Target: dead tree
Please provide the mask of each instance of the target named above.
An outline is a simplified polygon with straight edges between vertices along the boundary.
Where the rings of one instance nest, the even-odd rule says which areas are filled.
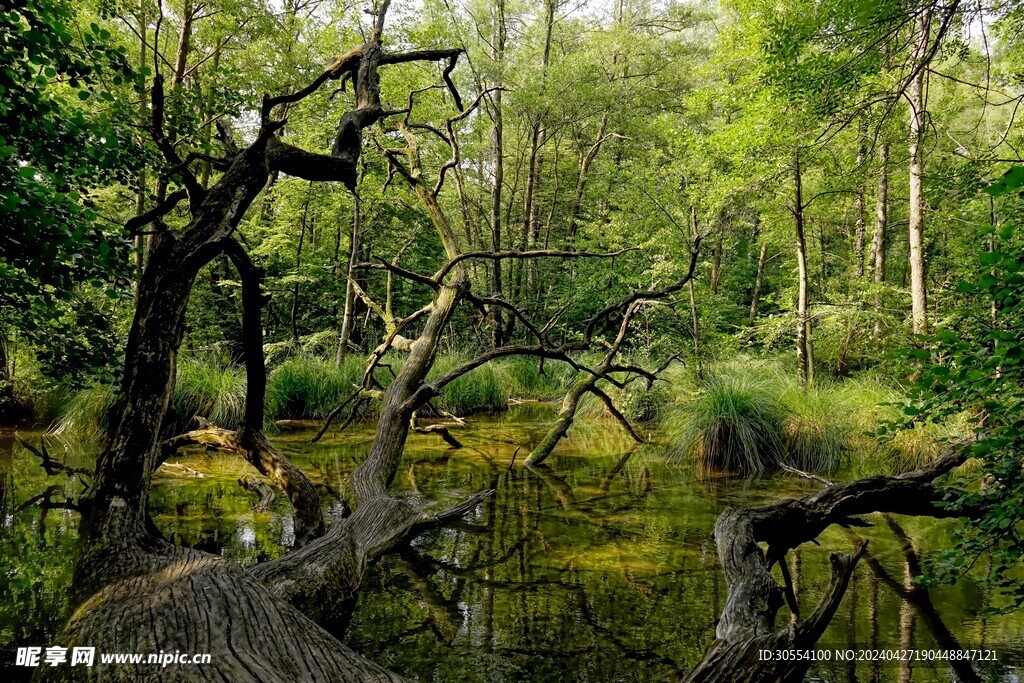
[[[645,306],[666,300],[693,280],[702,236],[695,233],[685,274],[678,280],[657,290],[635,291],[605,307],[589,318],[578,339],[560,344],[553,343],[549,335],[566,310],[565,306],[543,325],[532,321],[524,308],[498,295],[479,296],[473,292],[464,264],[472,260],[492,260],[497,271],[502,261],[512,259],[529,262],[544,258],[577,259],[613,258],[635,250],[629,249],[607,252],[545,249],[461,252],[455,231],[438,199],[447,171],[458,167],[460,151],[455,126],[477,107],[491,91],[484,91],[466,110],[447,120],[444,130],[412,121],[416,93],[411,94],[404,118],[395,128],[406,144],[401,148],[380,148],[389,161],[391,173],[402,177],[416,194],[441,240],[447,261],[433,274],[418,273],[399,266],[396,258],[358,264],[357,269],[386,271],[388,278],[388,305],[381,306],[361,290],[359,294],[384,322],[385,337],[371,353],[360,386],[331,413],[313,440],[317,442],[343,410],[350,409],[343,428],[355,419],[364,405],[381,396],[382,388],[374,374],[389,350],[412,352],[404,366],[419,363],[417,344],[410,344],[401,332],[426,315],[425,329],[430,328],[434,319],[442,330],[458,305],[465,303],[475,308],[483,318],[502,323],[490,313],[501,309],[530,336],[530,343],[496,345],[427,383],[424,372],[417,375],[420,386],[410,393],[403,414],[413,430],[436,432],[452,447],[461,447],[444,424],[425,428],[416,426],[417,411],[424,407],[441,414],[431,403],[449,383],[498,358],[513,356],[535,356],[543,369],[544,360],[566,362],[580,375],[564,396],[560,410],[550,429],[530,454],[525,464],[540,465],[571,427],[584,394],[594,394],[637,443],[643,440],[599,382],[623,389],[632,381],[646,381],[648,390],[678,354],[653,370],[620,360],[620,354],[628,338],[632,319]],[[396,276],[433,291],[432,302],[404,317],[396,317],[391,310],[391,278]],[[432,186],[425,180],[417,131],[426,131],[442,140],[451,150],[451,158],[442,165]],[[593,368],[583,365],[573,358],[581,352],[602,348],[604,356]]]
[[[837,611],[859,558],[865,553],[866,542],[861,542],[852,554],[831,554],[832,582],[815,608],[802,621],[785,560],[789,550],[811,541],[833,524],[848,527],[869,525],[858,516],[876,512],[943,517],[966,516],[969,511],[954,511],[942,505],[943,491],[934,481],[966,460],[966,448],[948,452],[919,470],[895,477],[876,476],[828,488],[801,499],[791,499],[755,509],[725,509],[716,522],[714,536],[728,591],[727,602],[716,629],[716,636],[701,662],[685,677],[687,682],[769,682],[802,680],[812,662],[785,660],[760,661],[759,650],[812,649]],[[779,628],[775,624],[776,613],[786,603],[799,621]],[[783,582],[781,587],[772,576],[771,568],[778,563]]]
[[[352,515],[325,526],[315,490],[305,476],[270,445],[262,431],[265,376],[261,349],[259,275],[232,233],[273,172],[354,187],[364,129],[389,116],[379,100],[378,68],[417,61],[447,61],[444,79],[455,94],[449,75],[461,49],[386,52],[380,42],[389,1],[382,1],[365,44],[342,55],[301,91],[263,99],[255,141],[240,147],[222,127],[223,158],[180,154],[165,131],[163,77],[154,78],[149,134],[172,168],[171,179],[182,187],[125,226],[133,235],[186,201],[190,219],[182,230],[159,227],[152,232],[150,254],[139,284],[136,309],[127,344],[122,385],[109,415],[108,441],[97,461],[91,489],[83,500],[72,596],[74,609],[57,642],[67,646],[92,646],[102,651],[157,651],[210,652],[213,663],[205,667],[98,666],[54,668],[39,672],[44,678],[146,680],[400,680],[397,676],[348,649],[320,625],[339,626],[347,617],[367,566],[384,551],[427,526],[441,523],[474,508],[486,491],[445,512],[421,509],[389,495],[409,427],[410,396],[420,387],[451,311],[450,301],[465,284],[458,272],[440,291],[402,372],[383,395],[383,409],[372,451],[350,478],[356,506]],[[176,446],[196,442],[239,452],[284,491],[294,507],[299,548],[290,554],[247,570],[225,559],[165,542],[148,521],[147,506],[153,470]],[[248,387],[245,422],[236,433],[207,425],[162,445],[160,436],[174,387],[177,354],[184,332],[184,316],[192,286],[202,266],[227,253],[242,277]],[[275,134],[286,122],[273,117],[278,107],[296,105],[331,80],[352,81],[356,106],[341,117],[330,154],[312,153],[287,143]],[[222,175],[206,188],[191,169],[195,162],[210,162]]]

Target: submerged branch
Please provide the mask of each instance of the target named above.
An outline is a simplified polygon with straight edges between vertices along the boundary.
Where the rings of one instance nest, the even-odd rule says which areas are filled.
[[[896,477],[877,476],[829,487],[813,495],[752,509],[727,508],[716,521],[714,536],[729,593],[728,601],[716,629],[716,638],[702,660],[687,677],[686,681],[758,681],[801,680],[811,662],[787,661],[761,661],[756,652],[762,649],[812,649],[829,623],[843,597],[856,564],[865,551],[866,542],[861,542],[853,554],[832,554],[832,580],[825,595],[806,620],[776,631],[774,624],[776,613],[788,598],[796,615],[800,610],[793,597],[771,577],[770,569],[775,560],[783,564],[787,550],[813,540],[831,525],[849,526],[866,524],[856,516],[877,512],[888,512],[939,517],[960,516],[942,505],[942,493],[933,480],[965,462],[967,449],[950,450],[921,469]],[[761,543],[769,545],[767,555],[761,550]]]

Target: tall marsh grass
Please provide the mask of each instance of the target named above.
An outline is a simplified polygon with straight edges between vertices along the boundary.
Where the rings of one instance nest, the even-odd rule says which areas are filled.
[[[830,471],[855,458],[859,470],[894,473],[915,468],[938,454],[943,441],[959,433],[958,419],[944,425],[922,425],[902,431],[884,443],[873,434],[881,423],[899,419],[901,391],[866,378],[835,382],[821,378],[811,390],[800,389],[792,375],[778,362],[743,359],[711,367],[694,398],[666,409],[662,422],[672,454],[692,461],[701,468],[746,473],[774,469],[784,465],[807,471]]]
[[[185,358],[178,366],[174,395],[172,399],[173,420],[183,429],[192,418],[197,415],[226,428],[234,428],[241,422],[244,416],[246,385],[244,370],[236,366]]]
[[[668,369],[650,391],[641,380],[632,382],[621,390],[603,383],[617,405],[630,420],[659,423],[674,456],[693,461],[702,469],[754,472],[774,469],[783,464],[805,470],[830,471],[851,459],[861,473],[895,473],[910,470],[937,456],[944,441],[966,433],[971,428],[965,416],[941,425],[922,425],[898,432],[885,442],[873,435],[880,423],[900,420],[901,391],[867,378],[832,382],[821,379],[810,392],[798,388],[790,369],[777,362],[742,358],[708,367],[703,380],[696,381],[688,368],[678,365]],[[541,375],[535,358],[509,357],[481,366],[446,386],[436,405],[456,415],[504,411],[512,399],[558,401],[578,375],[565,363],[547,362]],[[268,419],[322,419],[348,397],[361,380],[366,358],[349,355],[339,368],[330,360],[311,355],[295,355],[274,366],[268,376],[266,415]],[[186,430],[196,414],[230,429],[243,419],[246,388],[244,369],[209,357],[181,359],[165,435]],[[95,386],[70,395],[52,429],[55,433],[78,439],[101,439],[107,414],[116,396],[112,386]],[[598,398],[588,395],[580,406],[580,420],[607,418],[607,409]],[[467,359],[462,356],[448,355],[438,358],[430,375],[435,378]],[[391,374],[379,368],[376,376],[386,387]],[[396,373],[401,369],[402,356],[387,359]],[[376,407],[371,404],[363,414],[372,415]]]
[[[699,395],[689,403],[678,406],[668,411],[664,420],[669,441],[676,454],[692,460],[703,468],[745,472],[756,472],[776,467],[784,453],[782,424],[786,413],[782,400],[772,379],[762,373],[720,371],[709,375],[701,382]]]
[[[296,356],[288,359],[271,370],[268,377],[266,415],[273,419],[323,419],[349,396],[361,382],[366,360],[361,356],[348,355],[339,368],[334,362],[313,356]],[[386,371],[378,371],[378,376],[382,377]]]
[[[269,420],[296,419],[323,419],[350,395],[362,380],[366,359],[360,355],[349,355],[339,368],[332,360],[311,355],[294,355],[274,366],[267,375],[266,416]],[[504,411],[512,399],[552,400],[561,396],[569,385],[575,373],[564,363],[547,362],[542,375],[534,358],[503,358],[476,369],[446,386],[436,403],[443,409],[457,415]],[[197,415],[224,427],[235,428],[243,419],[246,388],[244,368],[208,357],[182,359],[179,363],[175,390],[165,432],[178,432],[186,430],[193,417]],[[101,385],[88,388],[73,394],[64,404],[52,428],[54,433],[86,439],[100,439],[106,417],[115,397],[114,387]],[[467,359],[454,355],[439,357],[431,374],[436,377]],[[383,386],[389,385],[390,373],[380,367],[375,373]],[[386,358],[395,373],[401,370],[403,356]],[[363,414],[372,415],[376,406],[370,405]]]
[[[570,386],[576,373],[571,367],[564,363],[549,361],[545,363],[542,375],[536,359],[527,357],[508,357],[498,359],[475,369],[444,387],[438,404],[445,410],[459,416],[487,412],[498,412],[506,410],[511,399],[544,401],[559,399]],[[437,359],[431,373],[431,377],[442,375],[467,359],[460,356],[448,355]]]
[[[102,436],[106,428],[106,416],[115,398],[115,388],[109,385],[97,385],[80,390],[70,396],[50,430],[55,434],[65,437],[97,442]]]
[[[194,416],[199,416],[224,427],[235,428],[244,417],[245,385],[244,371],[236,366],[219,364],[206,360],[184,359],[179,362],[174,394],[165,424],[165,433],[180,432],[188,428]],[[86,440],[99,440],[105,431],[107,414],[116,397],[116,389],[110,385],[96,385],[76,392],[68,399],[51,429],[54,434]]]

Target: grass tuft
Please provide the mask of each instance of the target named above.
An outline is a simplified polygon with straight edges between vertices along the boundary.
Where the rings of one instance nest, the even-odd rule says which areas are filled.
[[[246,385],[244,370],[236,365],[192,359],[183,359],[178,365],[176,382],[172,405],[174,420],[180,432],[185,429],[194,416],[200,416],[219,426],[230,429],[237,428],[244,416]]]
[[[708,375],[701,384],[699,395],[692,401],[669,411],[664,420],[671,449],[679,456],[691,459],[702,469],[754,472],[775,468],[784,451],[782,423],[785,414],[783,404],[769,379],[757,373],[720,371]]]
[[[784,389],[781,398],[785,414],[782,421],[781,430],[784,444],[783,463],[804,471],[832,471],[841,464],[847,447],[847,438],[851,431],[843,395],[830,383],[819,382],[811,391],[804,391],[794,383],[784,382]]]
[[[107,414],[115,399],[115,389],[109,385],[96,385],[80,390],[70,396],[50,430],[56,435],[88,441],[99,441],[105,432]]]
[[[349,396],[361,381],[365,365],[365,357],[349,354],[339,368],[334,362],[312,356],[296,356],[286,360],[271,371],[268,378],[267,403],[267,416],[273,419],[323,419]],[[378,371],[378,377],[382,377],[387,371]]]

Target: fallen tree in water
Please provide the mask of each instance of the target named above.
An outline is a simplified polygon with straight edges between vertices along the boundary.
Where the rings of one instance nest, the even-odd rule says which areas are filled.
[[[222,174],[210,187],[204,187],[189,167],[197,158],[182,159],[164,131],[164,95],[161,75],[154,80],[149,131],[182,188],[126,226],[132,232],[154,223],[149,258],[139,283],[136,310],[128,341],[122,385],[110,414],[107,444],[99,456],[89,493],[83,500],[71,600],[74,608],[57,642],[67,646],[89,646],[103,652],[169,652],[210,653],[211,663],[205,666],[104,665],[39,669],[47,679],[266,681],[270,680],[399,681],[400,677],[357,655],[334,636],[346,622],[368,565],[383,552],[425,528],[465,514],[490,492],[482,491],[450,509],[437,512],[390,495],[388,490],[400,462],[413,408],[407,402],[430,369],[440,335],[450,318],[456,292],[466,284],[460,274],[437,294],[407,363],[384,395],[377,437],[368,456],[349,480],[356,506],[353,514],[326,525],[317,492],[308,479],[271,445],[262,432],[266,376],[262,351],[260,274],[231,233],[274,171],[317,181],[337,181],[353,188],[362,144],[362,130],[390,114],[381,107],[377,70],[385,64],[446,60],[451,68],[461,49],[384,53],[380,42],[388,3],[383,2],[365,44],[338,58],[305,89],[264,100],[255,142],[241,148],[223,126],[219,137],[226,156],[212,163]],[[148,520],[147,506],[153,470],[179,447],[194,443],[237,451],[284,492],[294,507],[298,550],[249,570],[225,559],[166,542]],[[189,296],[199,269],[223,253],[233,261],[242,281],[247,380],[246,416],[243,425],[234,433],[209,424],[164,444],[159,441],[173,389]],[[283,142],[275,133],[286,123],[271,116],[277,107],[297,103],[333,78],[353,81],[356,107],[341,117],[333,150],[329,155],[310,153]],[[191,221],[179,231],[160,224],[158,220],[186,199]]]
[[[448,75],[462,51],[439,49],[385,52],[381,37],[389,2],[379,4],[366,43],[335,60],[304,89],[263,100],[254,142],[244,147],[235,142],[227,125],[220,126],[221,159],[202,153],[183,158],[164,128],[165,103],[162,75],[154,78],[148,132],[171,168],[166,180],[182,186],[125,225],[132,234],[152,225],[148,258],[137,289],[136,309],[128,339],[122,383],[108,419],[107,440],[98,458],[89,491],[79,503],[81,515],[68,622],[55,642],[67,647],[93,647],[102,652],[173,652],[210,654],[209,665],[156,668],[146,663],[38,669],[41,678],[63,680],[396,681],[402,678],[352,651],[336,637],[346,627],[368,567],[382,554],[428,528],[456,519],[475,509],[492,491],[480,491],[445,510],[395,496],[390,492],[410,430],[436,433],[454,446],[458,442],[448,431],[416,424],[417,411],[426,411],[444,386],[494,358],[520,354],[565,362],[586,373],[568,354],[610,343],[601,336],[611,329],[616,353],[628,331],[630,318],[649,293],[640,293],[605,308],[591,321],[584,339],[555,345],[547,338],[560,313],[547,326],[535,326],[521,309],[499,297],[474,295],[466,265],[468,259],[609,258],[619,253],[543,251],[464,253],[437,198],[447,171],[459,164],[454,125],[472,113],[484,95],[465,109]],[[385,268],[430,290],[430,303],[391,325],[384,343],[372,354],[366,381],[355,400],[370,392],[380,403],[375,437],[366,457],[346,482],[353,508],[350,514],[327,524],[316,487],[266,437],[263,431],[266,370],[262,346],[263,277],[233,232],[275,172],[318,182],[340,182],[353,190],[363,142],[362,131],[375,123],[404,114],[398,129],[408,146],[381,151],[421,200],[443,248],[446,263],[433,276],[417,274],[385,261]],[[296,548],[280,557],[246,569],[224,558],[168,543],[150,521],[147,506],[154,471],[180,448],[196,445],[239,454],[288,498],[294,513]],[[240,274],[247,387],[243,422],[236,431],[205,423],[182,435],[160,441],[171,400],[190,293],[202,267],[225,255]],[[443,80],[461,114],[446,121],[445,131],[411,122],[413,95],[406,110],[389,111],[381,105],[378,68],[418,61],[445,61]],[[498,308],[510,312],[537,343],[500,345],[432,380],[426,380],[457,306],[464,302],[483,312]],[[353,83],[356,107],[341,116],[331,154],[314,154],[284,142],[276,133],[287,123],[273,112],[300,102],[331,80]],[[424,181],[414,129],[425,129],[440,135],[452,148],[452,160],[443,166],[431,188]],[[387,388],[372,385],[374,369],[396,341],[409,355]],[[637,375],[653,382],[654,372],[608,362],[596,372],[610,383],[623,384],[611,374]],[[184,201],[191,220],[182,229],[171,229],[160,220]],[[200,160],[221,173],[208,188],[190,168]],[[697,257],[694,247],[686,277],[691,278]]]
[[[867,541],[861,541],[852,553],[833,553],[830,557],[832,569],[831,583],[814,609],[802,620],[786,562],[787,551],[814,540],[830,526],[854,527],[870,525],[859,516],[877,512],[936,517],[966,516],[964,511],[954,512],[942,504],[943,491],[934,481],[966,460],[966,448],[946,453],[921,469],[894,477],[877,476],[828,487],[816,494],[752,509],[727,508],[716,521],[714,536],[728,591],[727,602],[716,628],[716,637],[701,661],[684,680],[691,682],[761,682],[802,680],[812,662],[799,660],[760,660],[760,650],[812,650],[837,611],[857,563],[865,552]],[[786,604],[797,618],[796,623],[776,629],[776,614]],[[774,579],[770,571],[777,562],[782,578],[782,586]]]

